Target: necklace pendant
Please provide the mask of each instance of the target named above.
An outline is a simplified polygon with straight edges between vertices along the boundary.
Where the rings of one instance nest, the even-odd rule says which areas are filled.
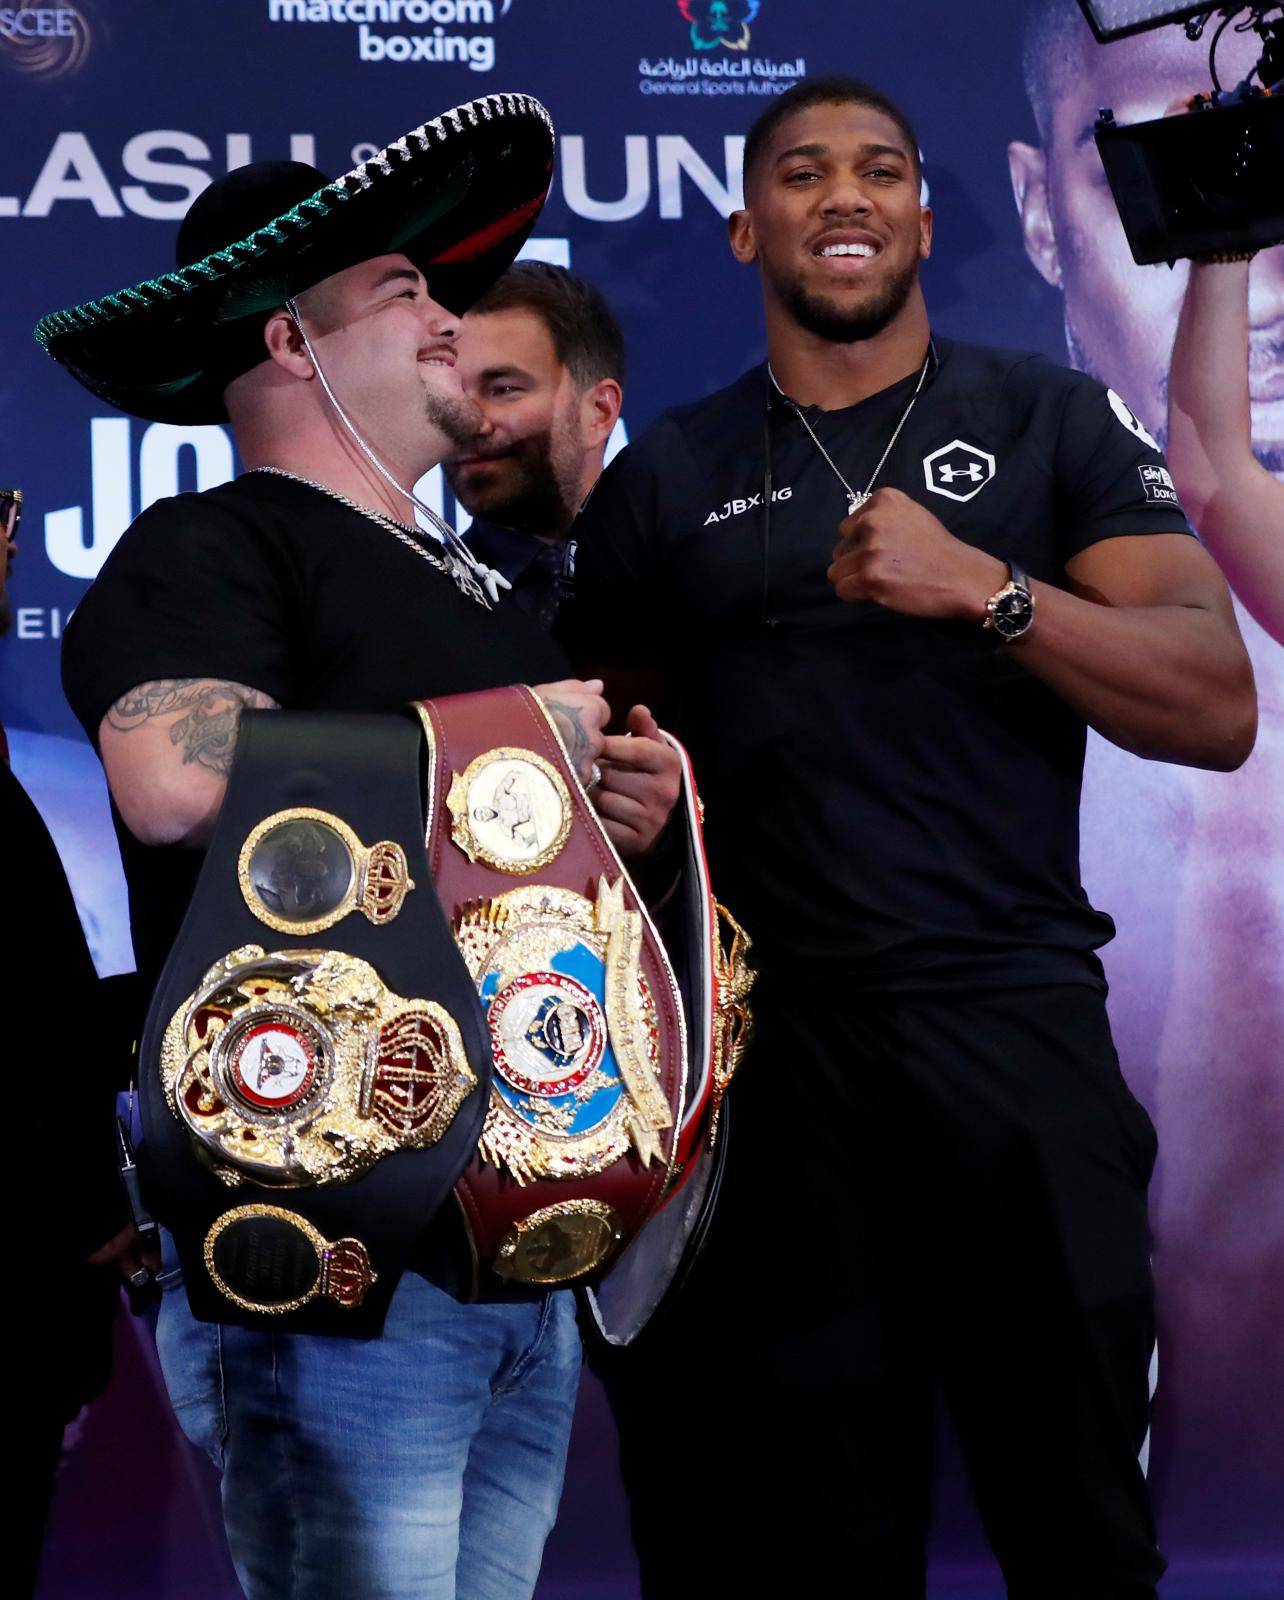
[[[848,491],[847,497],[848,507],[848,515],[852,515],[863,507],[871,497],[868,491]]]
[[[481,604],[485,609],[492,610],[492,602],[487,597],[487,592],[477,580],[472,573],[468,571],[452,556],[450,560],[449,571],[461,593]]]

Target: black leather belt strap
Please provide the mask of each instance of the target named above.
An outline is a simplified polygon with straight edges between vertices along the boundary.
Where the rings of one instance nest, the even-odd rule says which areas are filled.
[[[422,1266],[424,1237],[476,1147],[490,1092],[491,1060],[477,995],[435,893],[424,849],[422,733],[411,717],[271,712],[244,714],[228,790],[189,910],[151,1002],[140,1055],[144,1135],[138,1158],[148,1204],[176,1239],[193,1313],[205,1320],[366,1337],[379,1333],[395,1285],[411,1257]],[[437,1142],[426,1149],[395,1149],[351,1181],[289,1186],[243,1180],[228,1186],[166,1101],[160,1066],[162,1040],[215,961],[251,944],[269,952],[331,950],[370,963],[386,987],[409,1000],[436,1002],[455,1020],[475,1083]],[[373,922],[356,906],[323,931],[297,932],[268,927],[249,905],[237,873],[247,837],[271,815],[302,806],[337,817],[367,846],[386,840],[402,848],[414,886],[391,918]],[[295,1310],[254,1311],[232,1302],[207,1269],[208,1253],[222,1253],[256,1297],[288,1304],[293,1286],[314,1296]],[[317,1242],[359,1241],[375,1279],[353,1303],[354,1253],[349,1244],[323,1263],[328,1294],[311,1282],[322,1256]],[[262,1214],[253,1228],[228,1231],[227,1215],[249,1206]]]

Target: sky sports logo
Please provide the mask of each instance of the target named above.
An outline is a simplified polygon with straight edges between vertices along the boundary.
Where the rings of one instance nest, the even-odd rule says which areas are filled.
[[[511,8],[512,0],[268,0],[268,22],[288,24],[344,24],[356,28],[357,58],[363,62],[428,63],[460,63],[477,72],[490,72],[496,62],[496,39],[492,33],[475,30],[492,28]],[[413,28],[425,31],[387,32],[387,28]]]
[[[1149,503],[1179,508],[1179,500],[1172,477],[1164,467],[1148,464],[1141,464],[1138,469],[1144,495]]]

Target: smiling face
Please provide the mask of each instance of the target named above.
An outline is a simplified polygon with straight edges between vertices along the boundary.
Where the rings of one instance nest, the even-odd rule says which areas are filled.
[[[919,264],[930,252],[931,214],[920,203],[920,180],[914,155],[897,123],[876,108],[857,103],[809,105],[780,122],[747,178],[746,207],[730,219],[732,247],[739,261],[759,263],[769,326],[781,317],[822,339],[842,344],[871,338],[893,323],[916,291]]]
[[[417,476],[437,462],[454,443],[474,436],[481,421],[477,409],[464,395],[457,369],[459,318],[429,298],[422,274],[401,254],[370,259],[333,276],[296,298],[298,308],[321,365],[341,404],[392,468]]]
[[[574,351],[563,361],[547,319],[536,307],[518,305],[469,313],[459,333],[459,373],[466,396],[480,408],[480,428],[444,462],[450,486],[468,513],[544,539],[563,538],[601,469],[605,447],[620,414],[621,388],[617,378],[576,377]],[[588,370],[601,370],[599,357]]]
[[[1120,125],[1160,117],[1172,100],[1208,86],[1207,46],[1188,42],[1181,29],[1170,27],[1098,47],[1086,27],[1072,36],[1078,58],[1049,71],[1042,114],[1044,149],[1017,142],[1010,147],[1010,164],[1028,255],[1045,279],[1064,293],[1067,341],[1073,363],[1123,394],[1147,428],[1162,440],[1166,424],[1167,375],[1188,270],[1185,263],[1140,267],[1133,261],[1092,135],[1098,107],[1111,106]],[[1250,275],[1250,377],[1254,447],[1261,461],[1277,473],[1284,472],[1284,246],[1257,256]],[[1261,45],[1255,36],[1227,32],[1218,48],[1218,70],[1223,84],[1237,83],[1253,64]]]
[[[459,341],[459,373],[466,395],[480,407],[483,428],[445,463],[452,491],[471,514],[548,537],[567,528],[582,497],[586,462],[600,447],[598,415],[559,358],[551,333],[539,313],[522,307],[465,317]]]

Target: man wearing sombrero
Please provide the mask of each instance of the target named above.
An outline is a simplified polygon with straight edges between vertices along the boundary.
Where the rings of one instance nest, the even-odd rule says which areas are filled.
[[[543,107],[524,95],[490,95],[432,120],[335,182],[299,163],[258,163],[217,181],[195,202],[180,231],[176,271],[41,321],[36,337],[91,392],[144,419],[186,423],[231,422],[247,472],[230,484],[152,505],[125,534],[67,630],[63,658],[65,692],[104,759],[120,833],[138,966],[151,985],[175,940],[227,782],[241,710],[394,711],[410,700],[530,682],[554,715],[569,757],[586,782],[603,754],[637,775],[631,800],[603,824],[622,853],[643,852],[657,836],[678,789],[667,752],[649,740],[605,739],[601,685],[570,680],[565,659],[442,523],[431,538],[414,523],[412,485],[477,424],[454,373],[456,319],[518,253],[549,190],[553,132]],[[441,1238],[397,1285],[381,1338],[345,1339],[196,1320],[168,1273],[158,1331],[161,1366],[184,1428],[223,1469],[223,1506],[232,1554],[251,1600],[329,1596],[504,1597],[530,1594],[559,1494],[579,1363],[579,1343],[568,1291],[469,1306],[451,1296],[451,1241]],[[136,1246],[120,1241],[116,1254],[139,1274]]]

